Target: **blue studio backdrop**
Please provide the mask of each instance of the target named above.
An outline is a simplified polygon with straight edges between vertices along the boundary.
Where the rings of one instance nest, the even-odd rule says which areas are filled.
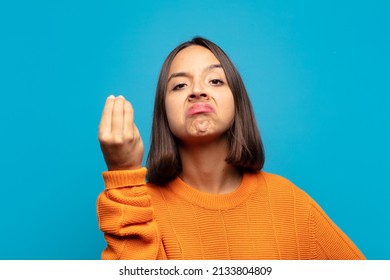
[[[97,130],[106,96],[122,94],[131,101],[135,110],[135,120],[148,148],[155,88],[162,61],[175,46],[197,35],[208,38],[222,47],[234,62],[242,76],[251,98],[266,150],[266,162],[264,170],[284,176],[311,195],[344,232],[351,238],[369,259],[390,259],[390,224],[387,220],[390,213],[389,150],[390,91],[389,80],[390,21],[388,15],[389,1],[334,1],[242,0],[204,1],[200,0],[140,1],[2,1],[0,5],[0,86],[1,98],[0,121],[0,188],[1,192],[0,215],[0,259],[98,259],[106,244],[97,224],[96,199],[104,187],[101,173],[106,169],[97,138]]]

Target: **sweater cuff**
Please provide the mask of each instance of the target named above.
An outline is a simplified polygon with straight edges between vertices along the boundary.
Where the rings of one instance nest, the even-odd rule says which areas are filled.
[[[110,189],[128,187],[144,185],[146,184],[146,175],[147,169],[144,167],[139,169],[133,170],[125,170],[107,171],[102,173],[102,174],[106,188],[106,190]]]

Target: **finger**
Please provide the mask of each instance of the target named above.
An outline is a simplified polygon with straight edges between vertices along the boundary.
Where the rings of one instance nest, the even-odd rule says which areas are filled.
[[[125,100],[123,96],[118,96],[115,100],[112,112],[111,132],[115,135],[122,135],[123,133],[124,110],[124,102]]]
[[[101,120],[99,126],[99,134],[102,134],[107,132],[111,132],[112,112],[114,104],[115,98],[113,95],[110,95],[107,99],[103,110]]]
[[[133,135],[134,125],[134,111],[132,106],[130,102],[126,100],[124,104],[124,126],[123,131],[125,134],[129,134]]]

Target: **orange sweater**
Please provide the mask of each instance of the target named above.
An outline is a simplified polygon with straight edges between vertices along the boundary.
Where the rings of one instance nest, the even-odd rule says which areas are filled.
[[[365,259],[363,255],[353,243],[327,216],[317,203],[304,192],[282,177],[264,172],[253,174],[244,174],[241,185],[234,192],[227,194],[211,194],[198,191],[177,178],[164,187],[145,183],[146,168],[133,171],[111,171],[103,173],[106,189],[98,198],[98,216],[100,228],[103,232],[108,246],[102,253],[102,259]]]

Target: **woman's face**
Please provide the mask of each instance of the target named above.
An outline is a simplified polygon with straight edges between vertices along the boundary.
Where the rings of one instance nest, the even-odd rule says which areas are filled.
[[[200,46],[194,45],[181,50],[176,56],[172,62],[168,77],[169,77],[166,92],[165,103],[168,120],[171,131],[177,138],[188,144],[192,143],[207,142],[217,139],[225,135],[225,132],[231,127],[234,117],[234,101],[232,93],[228,85],[224,71],[219,62],[212,52],[205,48]]]

